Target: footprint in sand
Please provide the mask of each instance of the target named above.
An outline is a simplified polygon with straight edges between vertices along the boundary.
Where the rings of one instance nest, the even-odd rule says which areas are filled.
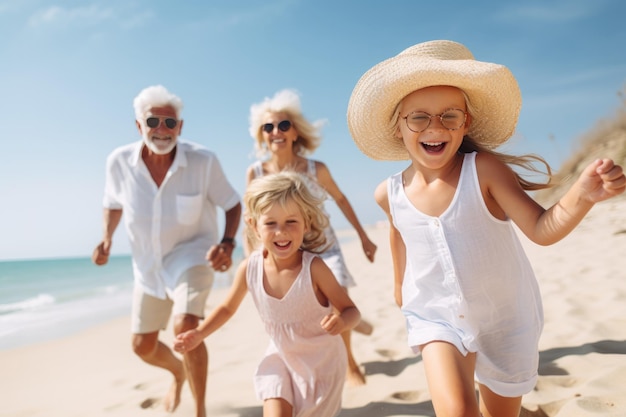
[[[149,398],[145,400],[140,404],[140,408],[144,409],[153,408],[159,403],[159,400],[154,398]]]
[[[420,392],[418,391],[404,391],[402,392],[397,392],[391,395],[392,398],[403,401],[417,401],[420,397]]]
[[[519,417],[548,417],[548,415],[543,411],[541,407],[537,408],[537,410],[532,411],[527,409],[527,408],[522,407]]]
[[[577,405],[584,410],[596,413],[605,413],[617,410],[615,400],[610,398],[594,397],[585,397],[577,400]]]
[[[396,356],[398,354],[395,351],[386,349],[376,349],[375,352],[381,356],[387,358],[392,358]]]

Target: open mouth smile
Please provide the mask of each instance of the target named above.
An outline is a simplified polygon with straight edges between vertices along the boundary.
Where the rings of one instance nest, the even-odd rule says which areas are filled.
[[[425,151],[429,153],[436,153],[440,152],[446,147],[447,143],[448,142],[422,142],[421,144]]]

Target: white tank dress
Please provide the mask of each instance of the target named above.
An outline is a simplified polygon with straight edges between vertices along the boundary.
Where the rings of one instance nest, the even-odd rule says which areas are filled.
[[[256,370],[254,381],[258,399],[283,398],[293,405],[295,417],[335,417],[341,409],[342,394],[347,368],[347,354],[342,340],[339,335],[332,336],[322,329],[320,322],[328,314],[332,313],[332,307],[320,305],[314,292],[310,270],[310,265],[316,254],[302,251],[302,270],[283,299],[278,299],[268,295],[263,286],[263,256],[261,250],[252,252],[248,260],[247,275],[247,285],[261,319],[270,338],[270,342],[264,357]]]
[[[465,154],[456,192],[448,208],[438,217],[429,216],[416,209],[405,194],[401,172],[388,179],[387,183],[390,209],[394,225],[400,233],[406,246],[406,266],[402,289],[403,304],[402,311],[406,320],[409,344],[417,353],[419,346],[431,341],[440,340],[454,344],[461,353],[477,352],[476,379],[498,394],[510,397],[520,396],[532,390],[537,379],[538,363],[538,340],[543,327],[543,312],[539,288],[533,271],[510,220],[499,220],[490,214],[482,197],[475,164],[476,153]]]
[[[357,284],[347,268],[338,240],[334,231],[330,224],[325,230],[326,239],[329,244],[328,248],[321,254],[319,255],[329,267],[342,287],[347,288],[353,287]],[[306,174],[301,173],[310,191],[315,195],[325,199],[329,198],[328,194],[323,187],[321,187],[317,181],[315,161],[307,159],[307,170]],[[256,178],[260,177],[264,175],[262,161],[256,161],[252,165]],[[330,216],[325,212],[325,213],[330,220]]]

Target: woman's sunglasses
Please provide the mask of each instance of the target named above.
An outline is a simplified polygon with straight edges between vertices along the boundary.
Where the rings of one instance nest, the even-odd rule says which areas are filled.
[[[160,125],[161,121],[162,119],[168,129],[173,129],[177,126],[178,122],[179,121],[175,119],[170,117],[165,117],[151,116],[146,119],[146,125],[151,128],[156,128]]]
[[[288,120],[283,120],[277,124],[277,128],[282,132],[286,132],[290,129],[292,125],[290,121]],[[274,130],[275,125],[272,123],[267,123],[262,126],[264,132],[268,133],[272,133]]]

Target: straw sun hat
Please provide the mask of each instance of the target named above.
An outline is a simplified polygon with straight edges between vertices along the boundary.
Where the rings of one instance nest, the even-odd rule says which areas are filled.
[[[396,127],[392,120],[397,106],[404,97],[416,90],[431,86],[445,85],[458,87],[467,94],[473,110],[473,118],[467,135],[475,141],[491,150],[506,141],[514,132],[521,105],[521,94],[517,83],[511,72],[502,65],[475,60],[471,52],[463,44],[445,40],[436,40],[415,45],[376,65],[363,75],[354,88],[348,106],[347,115],[348,125],[353,139],[362,152],[375,160],[407,160],[409,156],[401,140],[394,136]]]

